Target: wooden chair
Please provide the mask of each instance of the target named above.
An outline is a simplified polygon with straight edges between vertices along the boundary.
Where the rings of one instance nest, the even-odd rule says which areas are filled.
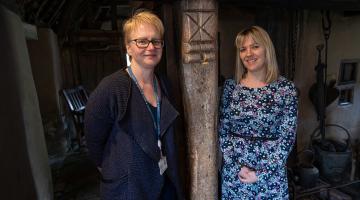
[[[86,91],[83,86],[75,86],[77,87],[62,90],[62,94],[64,95],[67,105],[72,115],[77,135],[77,141],[79,145],[79,149],[81,146],[81,139],[83,135],[83,131],[84,117],[85,107],[88,99],[88,95]]]

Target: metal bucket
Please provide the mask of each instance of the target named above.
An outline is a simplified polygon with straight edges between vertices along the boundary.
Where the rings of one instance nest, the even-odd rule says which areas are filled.
[[[322,139],[312,140],[312,146],[314,150],[315,154],[315,164],[318,168],[320,172],[320,176],[332,183],[338,183],[342,181],[346,178],[350,176],[346,173],[350,171],[351,165],[352,156],[352,152],[350,148],[350,135],[346,129],[337,125],[332,125],[339,127],[343,129],[347,136],[346,142],[345,144],[341,142],[327,139]]]
[[[350,171],[352,154],[351,151],[345,152],[335,152],[325,151],[320,148],[321,147],[315,146],[316,162],[320,171],[320,175],[323,177],[327,180],[333,183],[337,183],[343,181],[345,177],[347,177],[346,173]]]

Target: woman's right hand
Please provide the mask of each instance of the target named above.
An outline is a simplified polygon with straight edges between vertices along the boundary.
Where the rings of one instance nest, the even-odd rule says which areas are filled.
[[[245,167],[241,167],[240,172],[239,171],[238,176],[241,182],[246,183],[255,183],[258,179],[257,175],[256,177],[256,172],[252,169],[248,168],[250,167],[243,166]]]

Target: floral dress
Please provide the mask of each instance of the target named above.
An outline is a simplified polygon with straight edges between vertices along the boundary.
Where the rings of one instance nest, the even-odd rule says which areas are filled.
[[[260,200],[289,199],[286,166],[286,160],[295,142],[296,134],[297,108],[297,93],[294,84],[281,76],[276,81],[260,88],[249,88],[235,82],[234,80],[226,80],[225,82],[223,95],[221,99],[219,131],[220,145],[223,156],[222,179],[222,200]],[[257,182],[250,184],[240,182],[238,174],[242,166],[246,166],[255,170],[258,178]]]

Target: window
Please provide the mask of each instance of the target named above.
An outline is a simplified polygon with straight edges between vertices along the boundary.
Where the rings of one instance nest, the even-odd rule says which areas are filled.
[[[358,70],[358,68],[360,60],[358,59],[345,59],[341,61],[339,72],[338,85],[337,87],[340,93],[338,101],[338,105],[340,106],[344,106],[353,104],[354,94],[354,90],[357,80],[358,74],[357,76]]]
[[[340,67],[339,76],[339,85],[350,84],[355,83],[356,81],[357,74],[358,62],[357,60],[343,60],[341,63]]]

